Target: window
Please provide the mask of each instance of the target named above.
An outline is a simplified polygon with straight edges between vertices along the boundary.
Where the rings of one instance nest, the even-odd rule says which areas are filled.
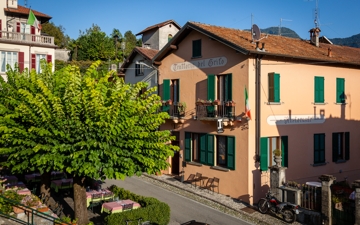
[[[345,160],[349,160],[349,154],[350,148],[349,150],[350,145],[349,140],[350,137],[349,132],[342,132],[338,133],[333,133],[332,136],[332,148],[333,158],[333,162],[343,161]]]
[[[135,66],[135,76],[140,76],[144,75],[144,65],[142,63],[144,62],[140,61],[138,62],[140,63],[136,63]]]
[[[212,100],[218,99],[221,102],[228,101],[232,100],[232,74],[229,74],[225,75],[218,75],[217,78],[217,95],[215,99],[215,96]]]
[[[174,104],[178,103],[179,101],[179,92],[180,94],[179,85],[179,79],[173,79],[175,80],[171,80],[170,93],[170,98]]]
[[[192,43],[192,57],[195,58],[201,57],[201,39],[197,40],[194,40]]]
[[[231,101],[232,99],[232,74],[228,74],[218,75],[209,74],[208,76],[207,87],[207,100],[220,100],[221,104],[222,104],[226,101]],[[215,106],[207,106],[207,116],[210,117],[215,116],[215,111],[217,111],[217,116],[228,117],[234,116],[233,115],[233,108],[231,107],[219,107],[215,108]]]
[[[263,171],[267,171],[269,166],[272,166],[276,164],[274,160],[273,153],[274,149],[281,149],[282,159],[282,164],[280,164],[284,167],[288,167],[288,137],[286,136],[283,136],[279,137],[261,137],[260,140],[260,169]]]
[[[325,134],[314,134],[314,164],[326,163],[325,162]]]
[[[171,35],[173,34],[169,34],[168,37],[168,42],[171,40],[173,36]]]
[[[276,73],[269,73],[268,76],[269,88],[268,92],[269,102],[281,103],[280,102],[280,75]]]
[[[185,132],[185,161],[192,162],[197,162],[205,165],[214,166],[214,165],[234,170],[235,168],[235,137],[229,136],[217,136],[210,134]],[[213,157],[216,156],[216,159]]]
[[[324,103],[324,77],[315,77],[314,84],[314,103]]]
[[[15,68],[15,64],[18,63],[18,52],[12,52],[0,51],[0,72],[5,73],[7,69],[6,68],[7,65],[11,65],[9,66],[13,69]],[[22,54],[23,56],[23,53]]]
[[[345,103],[346,98],[345,93],[345,79],[343,78],[336,78],[336,103]]]
[[[31,69],[35,69],[37,73],[41,73],[42,71],[41,67],[42,61],[49,63],[52,62],[52,55],[40,54],[31,54]]]
[[[176,104],[179,102],[180,90],[180,83],[179,79],[174,79],[172,80],[166,79],[163,80],[163,85],[162,100],[165,101],[172,100],[173,105],[174,104]],[[170,111],[170,105],[163,105],[163,111],[171,112]]]

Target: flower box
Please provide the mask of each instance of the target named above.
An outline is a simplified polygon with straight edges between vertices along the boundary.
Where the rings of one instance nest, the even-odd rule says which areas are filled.
[[[213,105],[220,105],[220,100],[214,100],[213,103]]]
[[[47,207],[40,207],[42,208],[37,208],[37,211],[41,212],[45,212],[49,211],[49,208]]]
[[[229,101],[225,103],[225,105],[231,107],[235,106],[235,102],[233,101]]]
[[[13,206],[13,210],[15,214],[19,214],[24,212],[24,209],[22,208],[18,208],[20,207]]]

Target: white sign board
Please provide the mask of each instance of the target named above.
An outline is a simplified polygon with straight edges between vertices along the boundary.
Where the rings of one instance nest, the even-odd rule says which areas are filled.
[[[225,66],[227,63],[227,58],[222,56],[221,57],[211,58],[207,59],[197,60],[186,62],[175,63],[171,65],[171,70],[174,72],[182,71],[187,70],[201,69],[205,68],[209,68]]]
[[[269,116],[267,119],[267,123],[270,125],[295,125],[314,124],[320,124],[325,122],[325,117],[322,115],[276,115],[274,116]]]

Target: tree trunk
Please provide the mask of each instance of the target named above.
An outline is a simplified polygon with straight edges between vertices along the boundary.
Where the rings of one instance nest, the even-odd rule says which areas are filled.
[[[78,220],[77,221],[78,225],[84,225],[89,223],[88,215],[87,211],[86,198],[85,179],[85,177],[81,177],[75,176],[73,179],[74,200],[74,208],[75,216]]]
[[[45,173],[41,175],[40,193],[41,195],[41,193],[45,193],[45,195],[50,195],[51,176],[51,172],[45,172]]]

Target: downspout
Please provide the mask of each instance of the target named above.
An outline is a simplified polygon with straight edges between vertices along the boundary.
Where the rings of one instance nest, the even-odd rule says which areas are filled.
[[[264,55],[256,55],[255,60],[256,58],[255,75],[255,93],[256,91],[255,96],[256,96],[255,101],[256,112],[255,113],[255,128],[256,150],[255,154],[256,154],[255,162],[260,162],[260,137],[261,131],[260,133],[261,125],[260,127],[261,113],[261,109],[260,105],[261,99],[261,60],[263,56]]]

